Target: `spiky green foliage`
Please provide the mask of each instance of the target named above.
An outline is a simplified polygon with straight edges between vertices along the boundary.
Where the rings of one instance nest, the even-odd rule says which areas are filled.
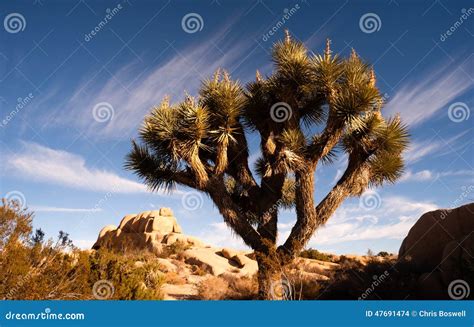
[[[270,257],[272,261],[282,263],[300,250],[317,228],[324,223],[346,197],[360,195],[366,188],[395,182],[403,171],[402,153],[408,143],[407,128],[398,117],[386,120],[381,113],[383,102],[376,84],[376,78],[372,67],[354,52],[346,59],[332,53],[329,40],[323,54],[310,54],[304,45],[287,34],[285,40],[275,44],[272,53],[274,72],[263,78],[257,70],[256,80],[242,87],[238,81],[233,81],[227,72],[219,69],[215,75],[203,82],[197,99],[187,95],[183,101],[172,105],[166,99],[146,116],[140,131],[141,144],[133,142],[132,150],[127,159],[126,167],[136,172],[152,190],[171,188],[177,183],[195,188],[208,194],[224,217],[224,221],[252,248]],[[345,153],[349,159],[347,169],[335,186],[319,204],[314,204],[314,172],[320,163],[332,163],[336,157]],[[276,250],[278,209],[296,207],[297,222],[286,242]],[[246,132],[259,133],[261,157],[256,160],[254,177],[250,168]],[[276,102],[285,110],[283,119],[274,112]],[[264,268],[268,259],[259,263]]]

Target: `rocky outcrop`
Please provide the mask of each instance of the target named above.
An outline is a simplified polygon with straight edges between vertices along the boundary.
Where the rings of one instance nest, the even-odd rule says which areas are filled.
[[[93,249],[106,248],[122,252],[129,250],[149,250],[157,255],[156,260],[159,265],[159,274],[163,276],[165,282],[162,287],[165,299],[196,299],[200,283],[211,276],[217,276],[232,280],[244,278],[251,278],[258,272],[258,265],[252,252],[209,246],[196,237],[183,234],[182,230],[173,214],[172,210],[168,208],[162,208],[155,211],[148,211],[123,217],[118,227],[111,225],[105,226],[100,232]],[[292,273],[299,272],[300,277],[320,281],[327,280],[330,270],[338,268],[337,264],[310,259],[298,258],[291,269]],[[173,251],[168,251],[175,242],[180,242],[185,245]],[[139,268],[143,266],[144,262],[136,261],[134,267]]]
[[[185,262],[189,264],[197,265],[211,274],[215,276],[219,276],[223,274],[235,274],[241,277],[250,277],[256,273],[258,269],[257,261],[251,259],[244,254],[244,252],[226,249],[220,249],[208,247],[209,248],[200,248],[194,247],[184,252]]]
[[[437,268],[443,260],[443,255],[446,259],[451,251],[445,250],[448,246],[455,247],[465,240],[468,236],[474,232],[474,202],[454,209],[444,209],[428,212],[422,215],[411,229],[401,245],[399,252],[399,258],[409,264],[412,271],[421,273],[430,272]],[[474,248],[466,248],[466,252]],[[471,256],[474,256],[473,252]]]
[[[182,235],[182,230],[173,214],[172,210],[168,208],[161,208],[160,210],[146,211],[139,214],[128,215],[123,218],[118,228],[113,225],[106,226],[100,231],[99,236],[96,242],[93,246],[93,249],[98,249],[104,247],[117,250],[134,249],[144,249],[146,248],[157,251],[161,249],[163,243],[169,245],[179,240],[180,241],[194,244],[198,241]]]
[[[430,298],[446,298],[448,286],[454,281],[460,279],[470,284],[474,284],[474,202],[454,209],[444,209],[428,212],[422,215],[409,232],[403,241],[399,251],[399,265],[403,270],[419,274],[418,285],[420,295],[426,295]]]

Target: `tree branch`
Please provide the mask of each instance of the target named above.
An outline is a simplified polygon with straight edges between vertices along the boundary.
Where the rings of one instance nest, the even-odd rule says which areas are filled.
[[[260,235],[252,226],[249,222],[248,213],[243,210],[244,209],[234,202],[228,193],[223,182],[216,176],[215,178],[211,178],[207,186],[206,191],[214,202],[219,210],[219,211],[224,218],[224,222],[243,239],[246,244],[256,251],[262,251],[266,250],[266,246],[263,243]]]
[[[287,257],[291,257],[299,253],[309,240],[319,226],[323,225],[340,205],[348,196],[360,193],[368,183],[369,171],[369,165],[365,157],[357,160],[355,157],[350,159],[347,169],[337,183],[321,202],[315,208],[312,195],[313,189],[313,173],[308,172],[302,175],[297,175],[296,205],[297,217],[297,221],[285,243],[277,249],[280,254]]]

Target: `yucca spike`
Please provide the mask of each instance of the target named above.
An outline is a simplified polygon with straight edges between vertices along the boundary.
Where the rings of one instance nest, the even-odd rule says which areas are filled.
[[[395,115],[394,120],[398,122],[402,121],[401,120],[401,117],[399,112],[398,111]]]
[[[359,57],[358,56],[355,49],[353,47],[351,50],[351,59],[355,59]]]
[[[285,29],[285,43],[290,43],[291,41],[291,37],[288,29]]]
[[[165,95],[163,98],[161,105],[161,107],[169,107],[170,100],[170,96],[169,95]]]
[[[225,70],[223,70],[223,78],[225,82],[229,82],[230,81],[230,77],[229,73]]]
[[[332,52],[330,48],[331,42],[332,41],[328,38],[326,39],[325,56],[326,58],[330,58]]]
[[[214,74],[214,78],[213,79],[216,84],[219,80],[221,73],[221,68],[217,68],[217,69]]]
[[[187,90],[184,91],[185,95],[185,102],[188,104],[193,104],[194,102],[194,101],[193,97],[189,94]]]
[[[370,71],[369,84],[373,87],[375,86],[376,82],[376,78],[374,68],[372,67]]]
[[[256,70],[256,80],[257,82],[261,82],[262,81],[262,77],[259,71],[260,70]]]

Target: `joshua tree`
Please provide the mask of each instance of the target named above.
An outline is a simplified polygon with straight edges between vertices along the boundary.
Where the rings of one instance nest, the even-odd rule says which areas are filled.
[[[408,144],[408,132],[398,116],[387,120],[381,114],[383,99],[377,87],[374,70],[354,52],[345,59],[331,53],[329,39],[323,55],[309,54],[303,43],[291,39],[287,31],[285,40],[274,45],[272,54],[274,73],[264,79],[257,70],[256,79],[244,88],[238,81],[232,81],[227,71],[218,70],[213,77],[203,82],[197,97],[187,95],[181,103],[173,104],[166,98],[146,116],[139,133],[142,144],[133,141],[133,149],[127,158],[126,167],[137,173],[153,191],[163,187],[169,189],[179,184],[204,192],[213,200],[227,225],[255,251],[258,264],[259,296],[265,299],[275,296],[274,289],[281,277],[281,271],[305,246],[318,227],[322,226],[347,197],[361,195],[369,186],[379,186],[386,182],[395,182],[403,170],[402,152]],[[314,173],[319,164],[333,162],[338,150],[348,158],[346,170],[328,194],[317,204],[314,199]],[[296,221],[287,240],[278,247],[277,242],[278,209],[289,206],[295,207]],[[248,161],[250,155],[245,133],[259,133],[261,154],[256,164],[254,177]]]

